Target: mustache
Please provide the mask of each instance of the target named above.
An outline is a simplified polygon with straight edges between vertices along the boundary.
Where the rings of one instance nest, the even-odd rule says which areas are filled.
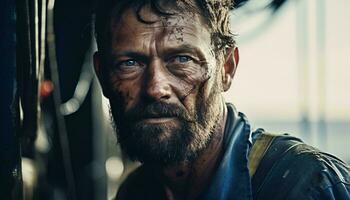
[[[180,119],[189,122],[191,122],[196,121],[192,119],[184,108],[175,104],[160,102],[155,102],[147,105],[138,105],[128,111],[124,115],[126,119],[133,121],[138,121],[147,118],[151,118],[170,117],[176,117]]]

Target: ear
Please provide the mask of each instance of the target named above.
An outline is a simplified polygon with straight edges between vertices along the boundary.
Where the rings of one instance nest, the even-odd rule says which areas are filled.
[[[103,93],[106,98],[109,98],[109,93],[107,88],[108,88],[106,77],[103,74],[103,65],[101,61],[102,60],[101,55],[101,53],[97,51],[97,52],[94,53],[93,59],[95,72],[99,81],[100,84],[102,88]]]
[[[239,60],[239,51],[237,47],[233,47],[228,49],[227,50],[225,56],[224,70],[222,78],[223,88],[224,91],[226,91],[230,88],[232,81],[233,78],[235,74]]]

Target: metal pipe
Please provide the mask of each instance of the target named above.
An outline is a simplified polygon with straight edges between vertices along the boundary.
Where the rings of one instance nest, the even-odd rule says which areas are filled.
[[[55,35],[54,32],[54,8],[55,0],[48,0],[47,21],[47,33],[48,53],[49,57],[51,74],[51,78],[56,89],[53,90],[53,97],[55,110],[61,148],[63,156],[63,163],[65,171],[65,175],[68,187],[68,198],[71,200],[76,200],[76,193],[74,176],[72,167],[69,142],[64,118],[60,111],[61,99],[60,87],[58,69],[56,57]]]
[[[0,16],[1,20],[0,25],[1,34],[0,41],[0,47],[1,51],[0,58],[0,64],[1,68],[0,79],[2,90],[0,101],[0,199],[13,200],[22,199],[22,184],[21,169],[20,148],[18,131],[16,127],[18,120],[18,99],[16,93],[16,43],[16,37],[18,36],[16,33],[16,25],[19,21],[18,17],[16,17],[16,0],[8,0],[3,2],[0,8]],[[24,6],[24,2],[20,5]]]

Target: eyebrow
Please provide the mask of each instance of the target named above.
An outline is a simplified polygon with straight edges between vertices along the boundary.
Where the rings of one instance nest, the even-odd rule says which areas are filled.
[[[112,59],[115,60],[116,60],[121,57],[125,57],[136,58],[138,60],[143,61],[141,62],[146,62],[149,56],[147,56],[147,55],[143,53],[138,51],[126,50],[124,51],[122,51],[115,54],[112,54]]]
[[[162,57],[169,57],[176,54],[187,53],[196,54],[200,60],[204,58],[204,54],[196,47],[192,45],[188,44],[182,44],[182,45],[171,47],[166,48],[163,50],[162,51],[160,55]],[[149,58],[150,57],[149,55],[144,53],[137,50],[124,50],[112,55],[112,57],[114,60],[124,56],[138,59],[138,60],[146,62]]]
[[[188,53],[195,54],[199,57],[197,58],[204,58],[204,57],[203,53],[199,50],[199,48],[189,44],[182,44],[182,45],[166,48],[162,51],[162,56],[167,57],[171,55],[183,53]]]

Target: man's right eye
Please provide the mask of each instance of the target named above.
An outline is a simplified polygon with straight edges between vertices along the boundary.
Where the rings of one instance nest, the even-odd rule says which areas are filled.
[[[118,67],[121,68],[125,68],[136,67],[141,66],[141,64],[134,60],[130,59],[131,60],[122,61],[117,64]]]

